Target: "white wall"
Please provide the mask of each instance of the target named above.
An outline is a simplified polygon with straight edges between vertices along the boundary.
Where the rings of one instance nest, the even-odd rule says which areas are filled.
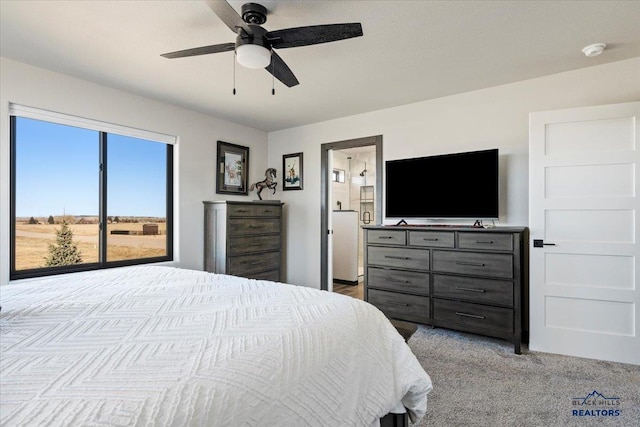
[[[528,113],[534,111],[634,101],[640,99],[640,58],[633,59],[373,112],[271,133],[267,136],[264,132],[128,93],[6,59],[0,57],[0,285],[8,282],[9,260],[9,150],[8,107],[9,102],[177,136],[176,157],[176,264],[188,268],[202,268],[203,224],[202,200],[223,199],[253,200],[253,197],[216,196],[214,169],[216,141],[221,140],[251,147],[249,182],[260,180],[267,165],[281,165],[282,155],[302,151],[304,155],[304,190],[279,192],[279,198],[285,203],[286,279],[290,283],[320,288],[320,146],[324,143],[383,134],[383,160],[498,147],[501,154],[501,202],[500,225],[528,225]]]
[[[269,164],[279,164],[283,154],[304,151],[304,190],[294,192],[283,192],[281,196],[287,211],[286,250],[287,282],[320,289],[320,200],[320,144],[375,135],[383,135],[383,159],[387,160],[481,149],[500,148],[501,197],[500,220],[498,225],[528,225],[528,116],[530,112],[573,107],[625,102],[640,100],[640,58],[627,60],[461,94],[280,131],[269,133]]]
[[[333,169],[338,169],[344,172],[344,182],[331,182],[332,190],[332,197],[330,201],[330,210],[349,210],[354,208],[350,204],[350,197],[351,199],[349,180],[350,173],[349,168],[349,162],[347,154],[339,152],[335,152],[333,158]],[[336,204],[339,200],[341,208]]]
[[[364,233],[361,227],[364,225],[375,224],[377,220],[375,216],[376,209],[375,200],[376,168],[376,156],[375,147],[371,146],[369,151],[360,151],[354,154],[354,160],[350,173],[351,199],[351,207],[359,212],[358,231],[358,275],[364,275]],[[375,201],[370,204],[361,204],[361,187],[365,186],[370,187],[364,197],[367,199],[372,199]],[[371,215],[366,218],[372,218],[371,222],[365,224],[363,220],[366,211]],[[359,175],[365,167],[367,171],[364,177]]]
[[[214,169],[216,160],[216,141],[221,140],[250,147],[250,159],[249,182],[262,179],[267,163],[267,133],[153,100],[0,57],[0,285],[8,282],[9,272],[9,143],[8,108],[9,102],[37,108],[177,136],[178,142],[174,150],[175,200],[175,265],[187,268],[203,269],[203,200],[219,200],[224,199],[253,200],[255,197],[216,195]]]

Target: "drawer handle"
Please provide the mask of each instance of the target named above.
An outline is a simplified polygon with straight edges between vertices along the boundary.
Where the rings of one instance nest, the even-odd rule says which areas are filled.
[[[244,213],[248,212],[248,210],[240,209],[238,209],[237,212]]]
[[[394,283],[398,283],[407,284],[412,282],[408,280],[402,280],[396,279],[392,277],[386,277],[385,279],[389,281],[390,282]]]
[[[409,307],[410,305],[405,303],[389,302],[388,302],[385,304],[392,305],[393,305],[405,307]]]
[[[437,241],[440,239],[436,238],[423,238],[423,241]]]
[[[378,239],[393,239],[393,236],[378,236]]]
[[[409,260],[412,258],[406,257],[396,256],[392,256],[386,255],[385,258],[393,259],[404,260]]]
[[[487,291],[483,289],[479,289],[460,287],[455,287],[455,289],[465,291],[481,293],[485,293]]]
[[[476,243],[481,244],[492,244],[495,242],[491,240],[486,241],[478,240],[476,240]]]
[[[250,225],[249,228],[256,229],[260,228],[264,228],[264,226],[262,225],[254,226],[256,225]]]
[[[470,262],[466,262],[458,261],[460,262],[456,262],[456,264],[461,265],[471,266],[484,267],[485,265],[484,263]]]
[[[482,316],[459,312],[454,313],[459,316],[466,317],[467,317],[484,320],[486,316]]]

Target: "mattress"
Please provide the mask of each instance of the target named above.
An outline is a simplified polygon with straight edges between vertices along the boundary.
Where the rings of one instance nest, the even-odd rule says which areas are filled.
[[[197,426],[370,426],[401,403],[415,422],[425,415],[431,380],[400,335],[380,311],[368,303],[349,297],[305,287],[169,267],[137,266],[15,282],[0,288],[0,423],[4,426],[24,425]]]

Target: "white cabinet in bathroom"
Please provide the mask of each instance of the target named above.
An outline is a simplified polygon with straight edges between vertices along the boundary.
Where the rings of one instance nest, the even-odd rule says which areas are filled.
[[[332,212],[333,234],[333,275],[334,281],[352,284],[356,284],[358,279],[358,212],[351,210],[338,210]]]

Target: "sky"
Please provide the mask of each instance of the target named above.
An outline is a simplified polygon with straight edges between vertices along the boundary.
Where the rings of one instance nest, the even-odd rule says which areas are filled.
[[[47,217],[51,215],[88,215],[97,216],[99,212],[99,132],[20,117],[16,118],[16,217]],[[109,216],[139,216],[166,217],[166,144],[109,133],[107,140],[107,162],[108,168],[107,210]]]

